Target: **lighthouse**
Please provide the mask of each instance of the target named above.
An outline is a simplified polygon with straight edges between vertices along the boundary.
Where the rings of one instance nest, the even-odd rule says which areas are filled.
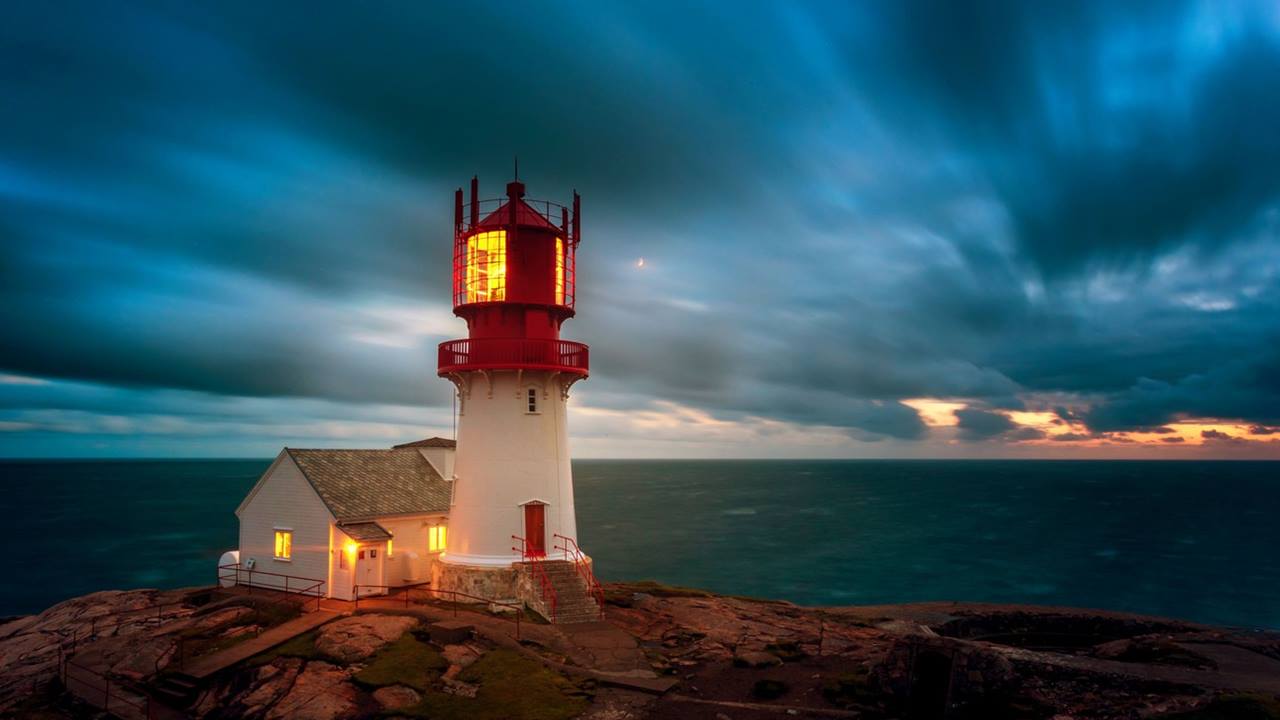
[[[572,621],[599,613],[598,590],[589,559],[578,546],[566,414],[570,388],[589,374],[588,346],[559,338],[564,322],[575,315],[576,254],[581,238],[580,198],[575,191],[571,207],[525,198],[525,185],[517,180],[507,184],[505,198],[480,200],[477,179],[471,179],[469,199],[459,187],[455,196],[452,284],[454,313],[466,321],[469,336],[439,344],[438,375],[452,382],[457,392],[457,446],[451,481],[448,546],[432,573],[435,587],[493,599],[518,598],[558,621]]]

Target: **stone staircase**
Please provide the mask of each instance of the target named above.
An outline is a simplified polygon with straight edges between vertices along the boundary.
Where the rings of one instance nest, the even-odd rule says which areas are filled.
[[[596,599],[589,590],[587,582],[578,571],[573,562],[562,560],[545,560],[539,562],[556,594],[557,601],[553,621],[557,624],[571,624],[599,621],[601,609]],[[520,585],[522,598],[529,606],[551,621],[553,617],[549,602],[542,596],[540,583],[535,574],[531,563],[523,563],[521,571],[522,576]]]

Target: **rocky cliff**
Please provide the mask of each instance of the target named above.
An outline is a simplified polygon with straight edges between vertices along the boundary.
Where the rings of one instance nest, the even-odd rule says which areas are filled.
[[[339,605],[326,607],[326,618],[286,598],[205,589],[95,593],[0,626],[0,710],[9,716],[78,717],[106,706],[118,717],[274,718],[418,717],[517,718],[762,718],[771,717],[960,718],[1280,718],[1280,634],[1208,627],[1171,620],[1075,609],[948,603],[872,607],[814,608],[640,583],[609,585],[605,622],[555,627],[524,617],[517,642],[515,621],[480,608],[456,609],[421,596],[362,602],[358,615]],[[193,667],[214,668],[207,675],[192,677]],[[454,623],[444,635],[439,622]]]

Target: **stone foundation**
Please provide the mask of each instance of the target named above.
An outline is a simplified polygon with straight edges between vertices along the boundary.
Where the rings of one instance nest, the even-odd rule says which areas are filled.
[[[516,567],[485,568],[452,564],[438,561],[432,564],[432,587],[442,590],[450,590],[492,600],[508,602],[522,598],[518,586],[519,572]]]

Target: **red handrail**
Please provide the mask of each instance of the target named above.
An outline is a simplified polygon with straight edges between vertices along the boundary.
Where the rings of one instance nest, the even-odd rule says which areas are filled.
[[[458,371],[492,369],[532,369],[551,370],[587,376],[589,369],[589,348],[585,344],[571,341],[533,338],[468,338],[445,341],[438,346],[438,374],[445,374]]]
[[[549,603],[552,616],[552,622],[556,622],[558,599],[558,595],[542,563],[545,559],[545,555],[537,555],[527,550],[528,544],[523,537],[513,535],[512,539],[520,542],[520,547],[512,547],[512,551],[520,552],[522,561],[529,565],[534,576],[538,580],[543,599]]]
[[[587,560],[587,556],[582,552],[574,539],[557,533],[552,536],[564,541],[564,545],[557,545],[552,549],[559,549],[563,551],[566,560],[572,560],[575,567],[587,585],[588,591],[597,601],[601,618],[604,618],[604,589],[595,576]]]

